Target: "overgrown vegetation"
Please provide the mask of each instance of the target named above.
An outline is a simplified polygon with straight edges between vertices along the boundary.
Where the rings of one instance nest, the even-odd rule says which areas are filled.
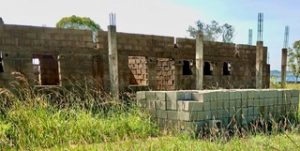
[[[172,134],[167,134],[159,130],[146,113],[136,108],[134,101],[130,99],[130,96],[120,102],[113,100],[107,95],[88,86],[89,84],[74,83],[73,88],[41,88],[31,87],[25,79],[20,74],[16,74],[16,82],[12,83],[12,90],[1,89],[0,144],[1,150],[89,150],[296,150],[300,147],[296,142],[300,141],[300,136],[297,125],[287,128],[282,129],[281,123],[274,123],[272,131],[267,133],[264,131],[239,130],[234,134],[228,135],[229,131],[216,131],[209,135],[200,139],[195,135],[174,133]],[[300,88],[300,86],[293,85],[293,88]]]
[[[113,100],[107,96],[98,94],[91,89],[83,86],[79,86],[75,89],[55,88],[55,90],[30,87],[26,81],[22,80],[22,76],[17,76],[18,82],[13,83],[14,91],[10,91],[2,89],[1,109],[2,113],[0,117],[0,146],[1,150],[15,149],[20,150],[35,150],[44,148],[51,148],[57,146],[62,146],[108,142],[123,141],[129,139],[138,139],[159,136],[159,131],[157,127],[151,123],[150,118],[147,114],[143,114],[136,108],[134,103],[121,103]],[[105,100],[101,97],[106,97]],[[48,93],[42,93],[46,91]]]

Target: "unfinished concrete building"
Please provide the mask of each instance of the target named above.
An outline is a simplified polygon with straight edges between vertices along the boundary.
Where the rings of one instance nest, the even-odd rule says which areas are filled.
[[[269,88],[270,67],[267,63],[267,48],[260,43],[256,46],[217,42],[202,41],[202,45],[196,46],[196,39],[178,38],[162,36],[124,33],[120,33],[113,30],[94,32],[82,30],[61,29],[53,28],[0,24],[0,50],[1,54],[0,71],[0,86],[6,86],[13,79],[12,72],[19,72],[25,75],[31,84],[42,86],[62,86],[69,85],[71,81],[83,82],[93,80],[98,87],[108,91],[116,84],[118,91],[126,91],[130,88],[146,88],[152,90],[189,90],[196,89],[197,74],[196,49],[203,50],[201,73],[203,73],[203,89],[226,88]],[[115,84],[111,79],[113,73],[118,80]],[[109,72],[111,67],[119,67],[113,72]],[[115,59],[115,64],[109,64],[111,59]],[[116,52],[115,56],[109,57],[112,52]]]

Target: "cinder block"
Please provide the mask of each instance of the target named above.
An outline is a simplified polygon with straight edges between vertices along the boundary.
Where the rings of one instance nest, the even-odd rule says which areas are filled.
[[[227,113],[226,115],[227,112],[225,110],[221,109],[217,111],[217,115],[219,115],[217,117],[221,119],[227,117]]]
[[[179,111],[203,111],[204,109],[204,103],[200,102],[192,101],[188,101],[181,100],[177,101],[177,107]]]
[[[220,120],[209,120],[208,123],[209,128],[213,128],[220,129],[222,128],[222,121]]]
[[[233,91],[235,92],[230,92],[230,97],[229,95],[230,99],[230,100],[234,100],[241,99],[241,93],[237,91]]]
[[[267,114],[266,107],[264,106],[260,106],[259,109],[259,114],[265,116],[263,115]]]
[[[188,111],[189,106],[188,105],[188,101],[177,101],[177,110],[180,111]]]
[[[146,99],[149,100],[157,100],[156,96],[156,92],[152,91],[146,91],[145,94]]]
[[[218,98],[218,92],[217,91],[213,91],[209,93],[210,95],[210,101],[216,101]]]
[[[158,118],[165,119],[169,118],[168,117],[167,111],[163,110],[156,110],[156,114]]]
[[[177,97],[178,99],[177,95],[177,92],[173,91],[171,92],[166,92],[166,102],[167,110],[177,110],[177,99],[178,101]]]
[[[136,94],[137,101],[144,99],[146,99],[145,92],[146,91],[138,91]]]
[[[298,97],[299,99],[299,94],[300,94],[299,90],[291,90],[291,93],[292,97]]]
[[[249,91],[248,94],[248,99],[251,100],[255,100],[253,99],[257,96],[254,96],[257,94],[253,91]]]
[[[193,101],[194,100],[200,102],[209,102],[211,99],[211,95],[213,95],[207,92],[194,92],[192,93],[191,93]]]
[[[204,107],[203,108],[204,111],[210,111],[210,102],[203,102]]]
[[[244,107],[248,107],[248,100],[246,99],[242,99],[241,102],[241,107],[246,108]]]
[[[242,91],[241,94],[241,100],[244,100],[242,101],[247,100],[248,100],[249,96],[248,98],[248,93],[250,92],[246,91]]]
[[[241,108],[242,106],[242,100],[238,99],[236,101],[235,99],[235,104],[236,108]]]
[[[191,100],[192,98],[191,97],[191,93],[190,93],[183,91],[178,91],[177,90],[176,95],[177,100]]]
[[[248,103],[247,107],[251,107],[256,106],[254,104],[254,100],[252,99],[250,99],[246,102]]]
[[[217,110],[218,108],[218,101],[216,100],[211,100],[210,103],[210,110]]]
[[[212,119],[212,116],[211,111],[204,111],[204,114],[205,118],[203,119],[207,120]]]
[[[149,105],[148,108],[148,109],[152,109],[155,110],[156,108],[156,101],[158,100],[147,100]]]
[[[217,96],[216,100],[220,101],[225,99],[224,96],[225,92],[221,91],[217,91],[219,92],[216,92],[216,96]]]
[[[212,109],[211,114],[212,119],[218,119],[219,118],[218,114],[219,116],[218,111],[219,110],[213,110]]]
[[[137,100],[137,103],[138,107],[143,108],[149,108],[149,101],[145,99],[140,99],[142,100]]]
[[[158,110],[167,110],[166,103],[166,101],[164,100],[157,100],[155,101],[156,105],[155,103],[155,108]]]
[[[293,97],[291,101],[291,103],[297,106],[298,104],[299,106],[299,97]]]
[[[166,100],[166,92],[156,92],[156,99],[159,100]]]
[[[259,110],[260,107],[259,106],[255,106],[253,109],[253,112],[254,116],[258,117],[260,114],[260,108]]]
[[[229,91],[225,91],[224,93],[223,91],[223,100],[228,101],[230,100],[230,92]]]
[[[151,117],[153,118],[157,118],[158,117],[157,112],[157,110],[153,109],[149,109],[147,110]]]
[[[204,111],[204,103],[202,102],[196,102],[190,101],[188,102],[189,106],[188,104],[189,108],[187,109],[190,111]]]
[[[167,118],[170,120],[178,120],[179,118],[179,112],[177,111],[166,111],[167,113]]]
[[[187,121],[195,121],[204,120],[209,116],[205,113],[207,112],[197,112],[183,111],[179,111],[178,114],[178,120]]]
[[[223,104],[224,103],[223,109],[229,109],[230,107],[230,100],[224,100]]]
[[[249,117],[250,116],[254,116],[254,107],[249,107],[247,108],[248,112]]]
[[[178,120],[187,121],[192,121],[191,118],[190,112],[179,111],[178,114]]]

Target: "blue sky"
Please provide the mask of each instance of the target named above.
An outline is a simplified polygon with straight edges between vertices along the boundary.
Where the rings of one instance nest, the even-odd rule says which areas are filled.
[[[193,25],[195,21],[199,19],[205,22],[209,22],[215,20],[222,24],[227,23],[231,24],[235,27],[236,31],[234,42],[244,44],[248,42],[248,29],[252,28],[254,33],[252,42],[256,42],[257,20],[257,15],[260,11],[264,13],[264,44],[269,47],[271,69],[280,69],[281,49],[283,46],[284,25],[289,25],[291,30],[290,33],[290,46],[295,41],[300,39],[300,30],[297,29],[300,27],[300,1],[298,0],[83,0],[0,0],[0,16],[4,19],[5,23],[12,24],[18,24],[53,27],[58,20],[63,17],[72,15],[87,16],[99,23],[104,30],[108,23],[108,14],[114,11],[117,15],[117,21],[118,31],[125,32],[152,34],[181,37],[188,37],[186,30],[189,25]]]

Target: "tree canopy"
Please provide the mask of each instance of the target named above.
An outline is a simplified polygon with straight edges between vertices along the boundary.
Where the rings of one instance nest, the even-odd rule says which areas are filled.
[[[293,74],[296,78],[295,82],[297,82],[298,79],[300,75],[300,40],[298,41],[296,41],[293,45],[293,49],[290,48],[288,52],[288,58],[289,56],[288,63],[289,69]]]
[[[62,28],[75,29],[90,30],[95,31],[102,30],[98,24],[96,23],[91,19],[87,17],[81,17],[73,15],[74,16],[67,17],[63,17],[56,25],[57,28]]]
[[[209,41],[216,41],[222,34],[222,38],[223,42],[232,42],[232,39],[234,35],[234,28],[233,26],[226,23],[225,24],[221,26],[218,22],[214,20],[209,24],[205,24],[205,23],[198,20],[196,23],[196,27],[190,26],[188,28],[187,32],[189,32],[191,36],[195,38],[197,33],[200,31],[202,31],[204,35],[204,40]]]

